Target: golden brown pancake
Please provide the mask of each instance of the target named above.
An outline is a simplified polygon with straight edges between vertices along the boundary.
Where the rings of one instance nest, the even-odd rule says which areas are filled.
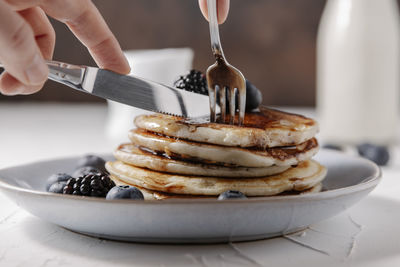
[[[290,166],[309,159],[316,154],[319,148],[315,138],[310,139],[299,145],[291,147],[281,147],[262,149],[248,149],[237,147],[229,147],[212,144],[201,143],[162,136],[140,129],[136,129],[129,132],[129,137],[133,144],[150,149],[150,150],[165,153],[170,157],[182,160],[188,160],[194,162],[217,164],[229,166],[255,167],[286,166]]]
[[[151,190],[137,186],[130,184],[127,183],[120,180],[116,177],[111,175],[111,179],[115,182],[116,185],[129,185],[137,187],[143,194],[145,200],[154,200],[175,199],[179,199],[183,198],[190,199],[195,199],[195,198],[199,199],[210,198],[210,199],[215,198],[214,196],[184,195],[167,193],[153,190]]]
[[[238,178],[249,177],[260,177],[277,174],[286,170],[291,166],[275,166],[259,168],[239,167],[228,167],[211,164],[197,163],[189,161],[178,160],[172,159],[163,153],[159,153],[131,144],[121,144],[118,149],[113,152],[116,159],[128,164],[138,167],[146,168],[157,171],[171,173],[186,175],[211,176],[216,177],[234,177]]]
[[[157,191],[143,188],[136,186],[143,194],[145,200],[154,200],[177,199],[214,199],[217,197],[215,196],[210,196],[192,195],[174,194]],[[310,188],[303,191],[291,191],[280,193],[279,196],[292,195],[305,194],[316,193],[321,191],[322,189],[322,183],[319,183],[314,186]],[[128,185],[135,186],[135,185],[125,183],[114,176],[111,176],[112,180],[118,185]]]
[[[276,175],[257,178],[246,178],[242,179],[193,176],[187,176],[163,173],[132,166],[119,161],[111,162],[106,162],[106,167],[110,174],[125,183],[152,190],[176,194],[216,196],[227,190],[239,190],[247,196],[269,196],[278,194],[287,191],[303,191],[313,187],[322,181],[326,174],[326,169],[315,161],[309,160],[302,162],[296,167],[291,168],[284,172]]]
[[[257,112],[246,113],[244,124],[242,126],[208,122],[206,119],[188,120],[183,118],[159,114],[145,115],[140,116],[135,119],[135,123],[138,128],[172,137],[182,138],[188,140],[226,146],[251,147],[259,147],[261,148],[283,146],[290,146],[300,144],[314,137],[318,130],[318,125],[316,121],[303,116],[284,112],[263,107]]]

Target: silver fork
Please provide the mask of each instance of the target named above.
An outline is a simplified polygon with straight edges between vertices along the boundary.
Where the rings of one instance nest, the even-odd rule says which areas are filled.
[[[207,0],[209,21],[211,44],[213,54],[216,59],[216,62],[208,68],[206,73],[210,102],[211,116],[210,120],[215,123],[216,119],[216,105],[217,91],[219,91],[221,114],[221,122],[224,123],[226,118],[226,93],[228,90],[229,106],[230,124],[234,124],[237,107],[236,106],[236,93],[239,97],[238,105],[239,111],[239,119],[238,123],[240,126],[244,122],[246,99],[246,85],[244,76],[238,69],[228,63],[225,58],[220,41],[217,17],[217,11],[216,0]]]

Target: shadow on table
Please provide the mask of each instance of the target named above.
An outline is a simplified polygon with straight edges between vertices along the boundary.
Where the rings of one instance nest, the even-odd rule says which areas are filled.
[[[371,263],[384,259],[388,259],[400,253],[398,240],[400,235],[400,202],[380,197],[370,196],[350,210],[351,217],[362,225],[364,225],[355,245],[354,251],[348,258],[339,259],[302,247],[283,238],[277,238],[253,242],[246,242],[231,244],[194,245],[172,245],[128,243],[111,241],[94,238],[75,233],[32,217],[28,217],[24,224],[24,230],[29,238],[41,244],[68,254],[81,257],[83,261],[99,261],[105,264],[120,265],[155,266],[260,266],[269,265],[282,267],[302,263],[314,264],[316,266],[335,266],[350,261],[360,263]]]

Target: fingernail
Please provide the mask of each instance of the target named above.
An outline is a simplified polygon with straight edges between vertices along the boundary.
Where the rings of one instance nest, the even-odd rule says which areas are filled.
[[[31,63],[27,68],[25,72],[28,79],[28,82],[32,85],[38,85],[43,83],[47,78],[48,72],[48,68],[43,59],[38,55],[36,55]]]

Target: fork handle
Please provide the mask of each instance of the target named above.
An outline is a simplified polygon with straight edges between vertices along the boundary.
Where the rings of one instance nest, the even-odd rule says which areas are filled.
[[[222,48],[219,34],[219,30],[217,14],[217,4],[216,0],[207,0],[208,11],[209,21],[210,34],[212,51],[217,61],[220,61],[222,56],[222,58],[226,63],[226,61]]]

